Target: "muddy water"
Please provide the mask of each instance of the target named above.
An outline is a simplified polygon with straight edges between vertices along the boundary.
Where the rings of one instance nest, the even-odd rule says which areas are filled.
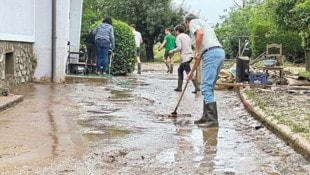
[[[202,108],[202,96],[190,93],[194,88],[190,83],[177,111],[177,118],[171,118],[170,113],[174,111],[180,93],[173,91],[177,83],[176,74],[166,74],[163,66],[156,67],[144,65],[144,70],[141,75],[133,75],[126,77],[112,77],[107,84],[30,85],[16,90],[15,92],[26,95],[24,102],[0,114],[0,170],[1,174],[136,174],[176,174],[180,175],[187,174],[266,174],[270,175],[283,174],[310,174],[310,163],[292,149],[283,141],[266,129],[246,112],[237,95],[232,91],[216,91],[218,104],[219,120],[220,124],[219,128],[206,128],[194,126],[193,121],[201,116]]]

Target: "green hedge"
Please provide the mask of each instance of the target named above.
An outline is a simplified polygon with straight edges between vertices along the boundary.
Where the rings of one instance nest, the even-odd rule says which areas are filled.
[[[113,24],[115,35],[115,46],[114,55],[115,53],[114,59],[112,62],[112,67],[111,71],[112,75],[124,75],[133,71],[135,66],[135,58],[136,60],[135,52],[136,48],[133,33],[129,25],[119,20],[117,20],[113,19]]]

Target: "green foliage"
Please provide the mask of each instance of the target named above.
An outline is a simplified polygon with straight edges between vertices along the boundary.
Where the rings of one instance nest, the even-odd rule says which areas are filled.
[[[102,10],[98,10],[103,8],[103,1],[105,0],[83,0],[83,10],[82,17],[81,34],[81,38],[80,42],[82,46],[83,45],[87,36],[92,29],[94,29],[95,25],[98,20],[102,20],[103,16],[102,14]]]
[[[159,51],[158,49],[160,45],[159,43],[157,44],[155,44],[153,49],[154,53],[154,62],[163,62],[163,57],[165,50],[163,49]]]
[[[306,79],[310,80],[310,72],[306,71],[302,72],[300,72],[299,76],[302,77],[306,78]]]
[[[216,32],[217,32],[221,41],[224,46],[225,50],[229,57],[237,55],[238,51],[238,36],[249,36],[251,47],[252,53],[252,57],[256,57],[266,51],[266,44],[271,43],[281,43],[283,48],[283,54],[289,58],[289,61],[295,62],[301,58],[303,54],[303,49],[301,46],[301,38],[297,30],[288,30],[288,28],[278,24],[282,22],[284,25],[286,21],[283,21],[284,15],[288,13],[288,10],[293,8],[294,5],[283,7],[280,5],[278,0],[264,0],[266,1],[248,2],[244,8],[233,9],[225,19],[223,24],[217,26]],[[283,16],[279,17],[276,13],[280,8]],[[285,1],[293,2],[295,0],[280,0]],[[242,43],[245,39],[241,40]]]
[[[229,12],[229,16],[227,17],[226,18],[222,24],[217,26],[216,31],[217,34],[219,38],[225,49],[225,51],[227,55],[227,57],[231,58],[236,56],[237,54],[238,56],[239,42],[239,38],[242,37],[241,40],[242,44],[245,40],[250,38],[244,38],[244,36],[250,36],[250,30],[251,24],[250,22],[254,12],[252,8],[250,7],[245,7],[247,8],[233,10],[233,11]]]
[[[133,1],[123,0],[114,0],[112,1],[104,1],[104,6],[103,10],[105,14],[124,21],[129,24],[135,24],[137,31],[141,32],[143,38],[144,44],[144,48],[146,52],[146,61],[153,61],[153,48],[154,42],[157,38],[164,30],[164,28],[168,27],[172,27],[183,22],[182,16],[183,14],[183,10],[173,9],[171,5],[171,0],[137,0]]]
[[[301,38],[301,45],[304,49],[306,52],[306,70],[310,70],[310,56],[309,52],[310,46],[310,1],[308,0],[277,0],[279,1],[273,0],[268,0],[271,1],[277,1],[274,3],[275,9],[275,13],[277,20],[276,20],[278,25],[288,30],[298,32]]]
[[[147,61],[146,52],[145,44],[141,44],[140,47],[140,59],[143,63],[143,61]]]
[[[111,72],[114,75],[123,75],[127,73],[131,73],[134,69],[135,63],[135,52],[136,48],[134,38],[134,36],[131,29],[129,25],[119,20],[113,20],[113,24],[115,35],[115,46],[114,55],[115,53],[114,59],[112,63],[112,67]]]

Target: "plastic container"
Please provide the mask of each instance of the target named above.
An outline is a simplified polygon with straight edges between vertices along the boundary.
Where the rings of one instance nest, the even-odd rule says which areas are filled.
[[[265,74],[257,74],[251,73],[249,76],[249,83],[254,84],[266,84],[267,82],[267,75]]]

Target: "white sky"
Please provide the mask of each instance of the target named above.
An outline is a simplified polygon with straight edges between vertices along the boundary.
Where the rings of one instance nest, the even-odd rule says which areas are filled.
[[[222,15],[227,14],[223,11],[226,9],[229,9],[230,6],[231,8],[234,4],[233,0],[184,0],[186,6],[185,7],[190,9],[185,9],[197,15],[199,12],[199,16],[202,18],[207,19],[207,22],[213,24],[220,22],[219,16]],[[182,0],[172,0],[177,4],[181,4]]]

